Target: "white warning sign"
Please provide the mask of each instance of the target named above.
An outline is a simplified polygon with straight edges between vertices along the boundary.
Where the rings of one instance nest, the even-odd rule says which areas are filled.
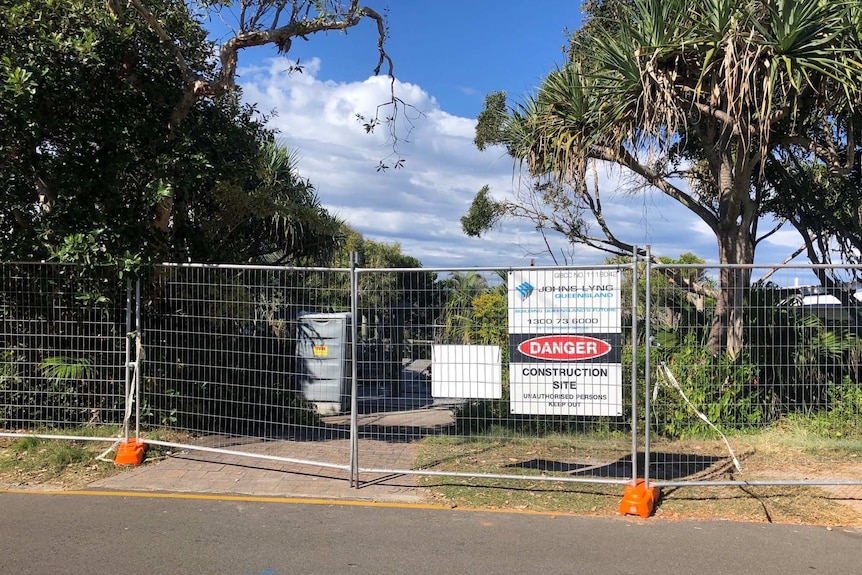
[[[560,415],[622,416],[620,269],[550,270],[524,269],[509,272],[508,291],[510,366],[510,408],[512,413]]]

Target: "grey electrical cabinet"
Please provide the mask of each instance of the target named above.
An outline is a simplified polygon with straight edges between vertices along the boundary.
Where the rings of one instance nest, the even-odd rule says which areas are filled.
[[[306,400],[314,403],[321,414],[335,414],[349,411],[351,388],[351,315],[347,313],[299,313],[297,325],[297,353],[300,388]]]

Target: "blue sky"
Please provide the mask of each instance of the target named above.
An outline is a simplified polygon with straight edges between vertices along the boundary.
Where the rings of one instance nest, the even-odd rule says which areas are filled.
[[[396,76],[402,81],[416,83],[431,94],[448,113],[473,118],[480,112],[485,94],[497,90],[505,90],[516,97],[530,93],[555,66],[562,63],[567,29],[575,29],[580,23],[579,0],[490,1],[486,0],[401,0],[387,3],[368,0],[367,5],[386,15],[389,23],[388,51],[394,60]],[[340,83],[367,78],[377,63],[377,30],[369,20],[344,34],[334,33],[309,37],[309,42],[294,41],[288,59],[304,62],[316,57],[321,59],[321,77]],[[274,50],[252,49],[242,52],[241,61],[245,63],[273,55]]]
[[[515,197],[520,192],[512,161],[497,148],[479,152],[472,144],[476,117],[487,93],[502,89],[516,102],[531,94],[549,72],[564,61],[565,31],[580,26],[579,1],[549,0],[505,2],[485,0],[404,0],[387,4],[368,0],[367,5],[387,14],[390,27],[387,49],[395,62],[396,95],[423,113],[411,115],[412,131],[400,150],[406,161],[403,169],[377,172],[377,165],[390,151],[383,129],[369,136],[355,119],[355,114],[373,115],[376,105],[388,99],[388,80],[371,76],[376,62],[376,28],[369,21],[343,35],[311,36],[308,42],[295,40],[286,60],[267,47],[241,51],[238,78],[246,100],[257,104],[262,112],[276,111],[271,123],[286,144],[299,152],[299,172],[315,184],[323,204],[370,239],[400,244],[404,252],[420,259],[425,267],[522,266],[534,259],[540,264],[551,263],[541,237],[525,223],[509,222],[480,239],[466,237],[460,230],[460,221],[476,192],[487,183],[497,198]],[[637,245],[651,244],[654,252],[674,257],[690,251],[709,261],[717,261],[715,241],[710,230],[686,210],[670,202],[657,192],[624,193],[619,172],[600,172],[605,212],[619,237]],[[758,247],[758,262],[780,262],[801,244],[795,232],[783,230]],[[602,263],[604,255],[551,238],[554,253],[575,264]],[[304,65],[303,74],[287,74],[288,60]],[[222,28],[211,25],[216,41]]]

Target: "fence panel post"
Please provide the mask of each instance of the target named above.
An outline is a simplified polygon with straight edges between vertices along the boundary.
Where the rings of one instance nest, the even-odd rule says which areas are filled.
[[[649,474],[650,441],[649,430],[649,411],[650,337],[651,333],[650,316],[650,260],[651,256],[649,245],[645,250],[645,317],[645,341],[644,414],[644,477],[638,480],[637,435],[637,352],[638,340],[637,335],[638,311],[638,274],[639,250],[636,245],[633,250],[632,285],[632,442],[633,446],[632,461],[632,482],[626,489],[620,505],[620,513],[624,515],[638,515],[644,518],[651,516],[659,496],[659,489],[650,485]]]
[[[125,381],[123,405],[124,414],[123,425],[123,440],[127,443],[130,437],[130,397],[133,374],[132,351],[133,340],[132,329],[132,282],[130,277],[127,281],[126,292],[126,303],[125,366]]]
[[[350,366],[351,372],[350,425],[349,458],[349,481],[350,487],[359,488],[358,431],[358,347],[357,343],[358,335],[358,279],[357,275],[358,259],[358,252],[352,252],[350,258],[350,277],[351,335],[350,348],[351,352]]]
[[[644,426],[645,430],[644,463],[644,479],[646,486],[650,488],[651,435],[650,430],[652,356],[652,311],[651,307],[652,297],[652,285],[651,280],[652,266],[650,245],[646,247],[645,284],[645,351],[644,390]]]
[[[634,245],[633,252],[632,279],[632,323],[631,327],[632,349],[631,397],[632,405],[631,410],[632,460],[632,478],[631,485],[636,486],[638,477],[638,467],[637,463],[638,459],[637,408],[638,371],[637,366],[637,325],[638,321],[637,314],[638,295],[637,291],[638,283],[638,247]]]
[[[140,372],[143,353],[143,345],[141,339],[141,289],[140,276],[135,280],[135,297],[132,298],[132,283],[130,278],[127,282],[126,353],[126,381],[124,399],[123,439],[120,443],[114,460],[116,465],[139,465],[143,462],[146,449],[146,445],[140,438]],[[135,428],[134,439],[130,439],[130,421],[134,412]],[[135,316],[134,327],[132,323],[132,305],[134,301]],[[131,340],[134,340],[134,354],[131,353]]]

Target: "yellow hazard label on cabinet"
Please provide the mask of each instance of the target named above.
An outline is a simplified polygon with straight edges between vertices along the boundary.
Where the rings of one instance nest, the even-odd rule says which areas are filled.
[[[328,357],[328,346],[322,345],[318,345],[313,347],[313,355],[316,357]]]

